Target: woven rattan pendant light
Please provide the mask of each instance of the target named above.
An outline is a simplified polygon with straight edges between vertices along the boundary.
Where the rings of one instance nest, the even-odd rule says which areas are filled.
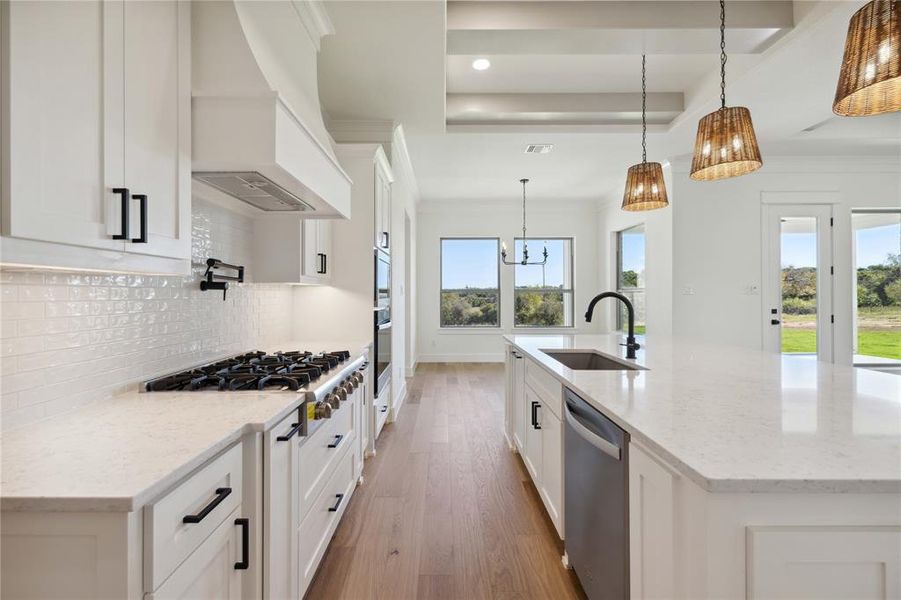
[[[656,162],[648,163],[646,159],[646,57],[643,53],[642,58],[642,162],[629,167],[622,205],[622,209],[628,211],[647,211],[666,207],[668,202],[661,164]]]
[[[721,70],[721,108],[701,118],[699,122],[691,169],[690,178],[694,180],[714,180],[744,175],[758,169],[763,165],[749,110],[743,106],[727,107],[725,95],[725,67],[727,59],[725,48],[725,0],[720,0]]]
[[[834,113],[843,116],[868,116],[901,110],[901,0],[873,0],[856,12],[850,20],[833,108]]]

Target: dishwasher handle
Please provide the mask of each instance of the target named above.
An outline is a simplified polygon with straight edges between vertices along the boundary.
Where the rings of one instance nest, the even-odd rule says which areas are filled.
[[[569,426],[581,437],[587,442],[617,461],[621,460],[621,448],[597,435],[586,427],[573,415],[568,403],[564,402],[564,406],[565,418]]]

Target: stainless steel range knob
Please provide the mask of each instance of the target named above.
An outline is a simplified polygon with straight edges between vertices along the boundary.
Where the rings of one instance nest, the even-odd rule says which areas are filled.
[[[333,393],[328,393],[325,397],[323,401],[328,404],[331,408],[337,410],[340,406],[340,401],[337,395]]]
[[[351,375],[342,383],[349,394],[353,392],[358,386],[357,381]]]
[[[332,411],[332,407],[325,401],[321,401],[315,404],[315,419],[327,419],[331,417]]]
[[[357,371],[350,376],[356,381],[357,385],[361,385],[364,381],[364,376],[362,372],[361,371]]]
[[[347,400],[348,394],[345,388],[341,385],[340,385],[334,389],[333,392],[339,399],[342,403]]]

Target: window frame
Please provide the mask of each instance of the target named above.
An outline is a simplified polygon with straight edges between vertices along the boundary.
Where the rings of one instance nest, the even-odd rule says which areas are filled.
[[[646,286],[642,287],[625,287],[621,286],[621,280],[623,256],[622,247],[622,234],[641,228],[645,238],[644,248],[645,262],[647,258],[647,238],[646,223],[642,222],[615,232],[616,261],[614,267],[614,274],[615,278],[614,287],[617,293],[625,295],[628,293],[640,293],[645,295],[645,304],[647,300],[647,295]],[[625,331],[626,324],[623,319],[623,311],[620,307],[615,310],[615,323],[616,331],[620,332]]]
[[[513,328],[520,330],[545,330],[576,329],[575,308],[575,238],[571,236],[559,236],[531,237],[513,237],[513,256],[516,257],[516,242],[521,240],[532,241],[569,241],[569,262],[570,284],[569,288],[532,288],[527,291],[541,294],[556,293],[570,294],[570,312],[573,322],[569,325],[554,325],[550,326],[530,325],[520,325],[516,323],[515,301],[517,292],[516,279],[516,266],[513,266]]]
[[[500,258],[501,238],[497,236],[440,236],[439,241],[439,252],[438,271],[439,275],[438,314],[439,331],[451,332],[456,331],[483,331],[500,330],[502,326],[502,297],[501,264]],[[476,241],[479,240],[495,240],[496,251],[495,256],[497,272],[497,322],[493,325],[446,325],[442,324],[441,305],[443,290],[443,257],[444,249],[443,245],[445,241]]]
[[[901,365],[901,360],[870,355],[860,354],[858,345],[859,341],[859,309],[857,297],[859,285],[857,271],[860,267],[857,262],[856,248],[857,242],[857,232],[854,228],[854,215],[879,214],[901,214],[901,209],[893,207],[880,207],[876,208],[852,208],[850,214],[852,254],[851,270],[851,305],[852,309],[851,328],[851,346],[850,350],[853,367],[880,367],[896,369]],[[871,360],[859,360],[865,358]]]

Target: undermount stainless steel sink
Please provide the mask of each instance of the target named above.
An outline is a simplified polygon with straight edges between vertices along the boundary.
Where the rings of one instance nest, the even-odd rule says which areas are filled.
[[[598,352],[591,350],[542,350],[545,354],[569,368],[575,370],[647,370],[639,365],[627,364],[614,360]]]

